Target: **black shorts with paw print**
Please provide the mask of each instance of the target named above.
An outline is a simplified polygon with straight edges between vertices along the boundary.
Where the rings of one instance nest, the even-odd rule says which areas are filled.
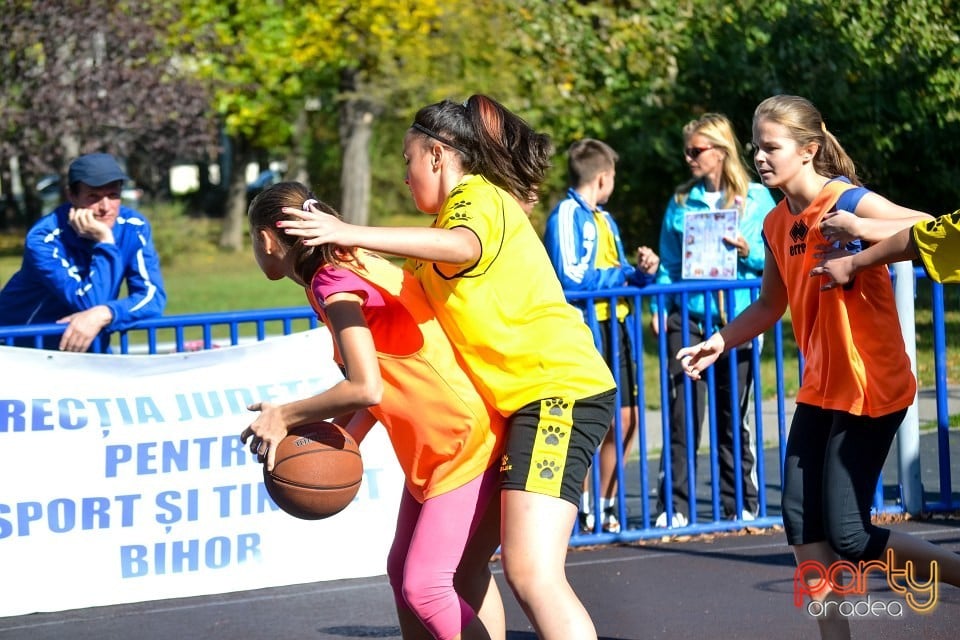
[[[501,481],[503,489],[517,489],[562,498],[579,505],[583,482],[596,450],[610,426],[615,408],[616,391],[612,389],[605,393],[582,399],[556,397],[548,398],[523,406],[510,417],[507,442],[501,465]]]

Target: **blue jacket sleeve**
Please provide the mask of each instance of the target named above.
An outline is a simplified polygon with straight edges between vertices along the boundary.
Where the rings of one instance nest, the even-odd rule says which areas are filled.
[[[152,239],[152,230],[148,221],[141,219],[142,225],[126,231],[132,235],[124,238],[124,252],[127,256],[123,274],[126,281],[128,297],[120,299],[116,298],[107,302],[113,314],[113,319],[107,329],[113,331],[123,329],[140,320],[162,315],[165,308],[166,295],[161,273],[159,257]]]
[[[577,291],[591,291],[619,286],[626,282],[626,275],[621,267],[599,269],[595,268],[596,254],[596,246],[588,247],[584,240],[583,227],[584,219],[580,216],[560,215],[552,212],[547,221],[544,233],[544,245],[564,290]]]
[[[642,287],[652,282],[655,276],[647,273],[631,265],[627,258],[626,254],[617,224],[613,217],[608,215],[608,219],[610,227],[614,235],[615,244],[621,271],[623,279],[623,283],[631,286]]]
[[[762,272],[765,258],[765,250],[762,237],[762,230],[763,222],[767,214],[776,204],[768,189],[762,185],[756,184],[751,184],[748,191],[747,198],[739,226],[739,231],[749,245],[749,252],[746,257],[740,259],[740,265],[755,274]]]
[[[24,268],[35,275],[35,280],[40,282],[62,305],[74,311],[83,311],[98,305],[107,303],[118,294],[123,277],[123,260],[120,248],[114,243],[98,243],[93,246],[89,268],[86,277],[81,276],[84,270],[76,261],[74,253],[68,248],[59,235],[36,233],[30,233],[27,238],[24,254]]]
[[[626,283],[633,286],[642,287],[653,282],[655,278],[655,274],[649,274],[636,268],[631,265],[625,265],[622,269],[625,277]]]

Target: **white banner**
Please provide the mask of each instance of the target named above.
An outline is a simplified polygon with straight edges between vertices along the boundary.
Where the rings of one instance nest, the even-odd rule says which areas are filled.
[[[254,416],[245,406],[256,401],[285,401],[322,392],[343,377],[332,360],[330,333],[322,328],[252,344],[184,354],[144,355],[74,354],[0,346],[0,574],[6,587],[0,602],[0,616],[199,595],[326,580],[383,574],[403,484],[402,474],[383,428],[375,428],[360,446],[366,473],[357,499],[341,513],[322,521],[301,521],[282,512],[271,502],[262,482],[262,467],[238,438]]]

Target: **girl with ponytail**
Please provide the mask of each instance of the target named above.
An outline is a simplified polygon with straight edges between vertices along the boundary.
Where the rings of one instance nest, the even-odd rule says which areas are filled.
[[[478,393],[414,277],[388,261],[361,249],[331,245],[308,245],[278,229],[278,223],[291,218],[290,210],[338,215],[300,183],[284,182],[267,188],[252,201],[248,213],[255,257],[263,273],[272,281],[287,278],[304,287],[307,298],[330,332],[334,345],[334,356],[344,373],[344,379],[320,394],[283,404],[261,402],[248,407],[260,413],[240,436],[270,469],[274,464],[276,447],[291,428],[333,418],[360,442],[377,420],[385,427],[406,479],[394,539],[387,560],[387,574],[392,586],[403,638],[505,640],[503,605],[488,565],[499,544],[499,466],[504,444],[505,421]]]
[[[960,587],[960,556],[917,537],[873,525],[871,518],[872,498],[891,443],[916,394],[916,383],[902,337],[888,270],[878,265],[862,271],[845,287],[826,288],[810,273],[822,257],[855,240],[873,242],[931,216],[894,203],[860,185],[852,162],[809,99],[781,94],[762,101],[753,117],[754,164],[765,186],[781,189],[785,197],[767,216],[763,225],[766,255],[759,298],[741,314],[702,343],[680,350],[677,356],[686,374],[695,380],[727,349],[745,343],[773,326],[789,306],[794,333],[804,359],[801,385],[786,447],[782,501],[784,528],[798,565],[794,579],[828,614],[817,618],[822,638],[850,638],[849,621],[839,612],[842,596],[824,576],[835,562],[896,561],[898,571],[909,561],[921,583],[938,575],[942,581]]]
[[[473,95],[465,102],[444,101],[419,109],[404,138],[403,155],[407,165],[406,181],[418,210],[435,217],[431,227],[395,228],[354,226],[319,212],[288,211],[298,219],[281,223],[289,234],[303,238],[303,245],[328,244],[359,247],[409,258],[406,267],[421,283],[441,325],[463,357],[467,370],[483,397],[508,420],[507,446],[501,464],[501,553],[505,576],[540,639],[595,640],[594,623],[566,579],[564,561],[577,514],[583,482],[596,450],[610,426],[616,404],[614,380],[578,310],[569,305],[542,242],[525,212],[536,203],[552,151],[550,140],[489,96]]]

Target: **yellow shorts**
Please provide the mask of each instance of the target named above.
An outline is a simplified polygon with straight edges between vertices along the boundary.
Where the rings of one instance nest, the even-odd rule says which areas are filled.
[[[960,209],[950,214],[914,225],[912,229],[913,238],[920,258],[929,276],[935,281],[945,283],[960,283]]]

